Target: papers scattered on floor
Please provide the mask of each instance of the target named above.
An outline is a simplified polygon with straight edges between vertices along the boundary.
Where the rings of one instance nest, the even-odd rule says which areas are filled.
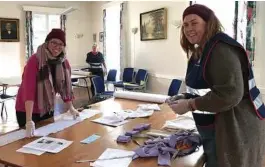
[[[194,119],[192,117],[184,116],[179,116],[174,120],[172,120],[166,121],[162,128],[162,129],[173,130],[192,130],[196,129],[196,127]]]
[[[94,120],[92,120],[92,122],[99,123],[105,125],[107,125],[115,127],[122,125],[128,122],[128,120],[126,120],[123,118],[116,115],[112,115],[110,116],[104,116]]]
[[[0,146],[3,146],[10,143],[17,141],[26,137],[26,134],[24,129],[22,129],[20,130],[8,133],[4,135],[1,135],[0,138]]]
[[[34,141],[23,146],[23,148],[26,148],[36,150],[47,152],[53,153],[57,153],[68,147],[71,143],[72,145],[72,141],[68,141],[63,139],[54,138],[50,137],[43,137]]]
[[[56,122],[49,124],[45,126],[39,128],[35,130],[35,136],[46,136],[52,133],[56,133],[65,129],[78,123],[95,115],[101,112],[97,110],[93,110],[87,109],[80,112],[80,116],[75,120],[74,120],[72,115],[69,113],[62,114],[58,116],[55,120],[56,120]]]
[[[155,110],[160,111],[161,110],[158,104],[140,104],[137,106],[143,110]]]
[[[107,148],[103,153],[98,159],[98,160],[93,163],[90,163],[90,166],[97,167],[128,167],[132,160],[132,157],[135,153],[132,151],[128,151],[124,150],[116,149]],[[106,160],[103,160],[104,159]]]

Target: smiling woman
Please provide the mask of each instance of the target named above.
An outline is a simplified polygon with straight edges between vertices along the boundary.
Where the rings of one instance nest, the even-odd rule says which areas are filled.
[[[198,4],[194,4],[186,8],[183,14],[183,25],[181,29],[181,45],[188,56],[188,66],[185,80],[187,87],[187,93],[182,94],[182,96],[178,95],[173,102],[168,102],[169,105],[176,114],[184,114],[191,110],[193,115],[197,128],[203,140],[203,145],[207,160],[206,167],[229,167],[233,166],[248,167],[250,166],[261,167],[265,151],[264,135],[265,127],[265,109],[260,92],[256,85],[251,65],[250,65],[246,51],[241,44],[223,32],[221,24],[214,11],[206,6]],[[199,93],[204,90],[208,91],[204,94]],[[248,151],[243,151],[248,148]]]
[[[79,115],[78,111],[73,107],[72,100],[74,99],[72,90],[71,77],[71,68],[66,56],[64,49],[66,45],[65,33],[60,29],[53,29],[47,36],[45,40],[38,48],[36,54],[33,54],[29,59],[24,69],[22,77],[22,82],[20,87],[18,91],[16,102],[16,110],[17,120],[20,127],[26,126],[26,136],[30,137],[34,136],[35,127],[35,123],[39,122],[39,121],[53,117],[55,95],[58,93],[61,97],[64,102],[67,103],[68,108],[75,119]]]

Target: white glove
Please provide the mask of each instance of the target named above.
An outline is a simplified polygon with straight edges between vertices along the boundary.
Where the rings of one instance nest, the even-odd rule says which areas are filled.
[[[76,119],[79,115],[79,113],[76,109],[72,108],[70,110],[71,115],[72,113],[73,119]]]
[[[166,99],[165,103],[172,104],[170,103],[175,103],[173,102],[181,99],[185,99],[185,95],[183,94],[177,94],[179,95],[172,96],[167,99]]]
[[[35,123],[32,121],[28,121],[26,124],[26,137],[33,137],[34,136],[35,128]]]

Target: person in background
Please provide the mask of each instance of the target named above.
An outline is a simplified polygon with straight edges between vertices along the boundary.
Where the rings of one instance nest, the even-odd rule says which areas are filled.
[[[180,115],[192,111],[197,128],[203,140],[203,145],[207,160],[206,167],[262,167],[265,150],[265,121],[261,120],[265,118],[265,108],[261,98],[260,92],[255,84],[253,72],[245,50],[237,41],[222,32],[222,27],[220,22],[212,10],[203,5],[195,4],[186,8],[183,14],[183,25],[181,29],[181,46],[187,54],[189,61],[185,80],[188,89],[187,93],[181,94],[171,98],[166,101],[174,112]]]
[[[92,51],[88,53],[87,54],[86,61],[89,65],[89,71],[94,75],[100,76],[104,81],[104,75],[106,75],[107,70],[104,58],[102,53],[100,52],[98,52],[97,48],[97,44],[93,44],[92,49]]]
[[[75,119],[79,114],[77,110],[73,107],[72,101],[74,98],[72,90],[71,77],[71,68],[69,63],[66,57],[65,48],[66,44],[65,37],[65,33],[60,29],[52,29],[50,33],[48,34],[44,43],[38,47],[37,52],[30,57],[24,69],[22,77],[22,82],[17,94],[16,103],[16,114],[19,127],[22,127],[26,125],[26,136],[30,137],[34,136],[35,124],[40,121],[46,119],[53,117],[54,104],[56,93],[60,94],[62,99],[67,105],[71,114],[72,114]]]

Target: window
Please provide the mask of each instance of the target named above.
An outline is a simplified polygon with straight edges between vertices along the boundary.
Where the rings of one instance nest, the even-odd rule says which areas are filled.
[[[224,32],[228,34],[229,36],[233,37],[234,35],[234,27],[233,27],[235,15],[235,1],[224,1],[226,2],[220,1],[212,1],[196,0],[195,3],[201,4],[206,6],[213,10],[215,13],[217,17],[220,21],[222,25],[224,28]]]
[[[60,28],[60,15],[51,15],[47,14],[33,13],[32,17],[33,21],[32,19],[33,38],[33,50],[35,54],[37,50],[37,47],[43,43],[44,42],[47,35],[53,28]]]
[[[119,5],[114,5],[110,7],[106,8],[106,56],[106,64],[108,69],[117,69],[117,78],[119,78],[120,72],[120,5],[118,4]]]

